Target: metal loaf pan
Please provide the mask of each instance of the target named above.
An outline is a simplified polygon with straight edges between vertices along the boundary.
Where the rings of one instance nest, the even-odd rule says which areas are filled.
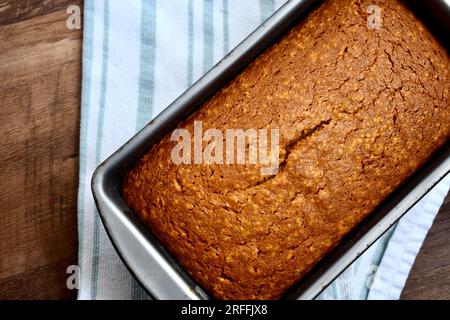
[[[310,10],[321,2],[317,0],[290,0],[203,77],[184,93],[136,135],[98,167],[92,179],[92,190],[104,226],[114,246],[129,269],[151,296],[157,299],[207,299],[211,298],[183,269],[143,224],[132,210],[127,206],[120,193],[120,186],[123,176],[139,158],[182,120],[186,119],[192,113],[206,100],[241,71],[250,62],[289,30],[294,24],[299,22]],[[385,232],[450,171],[450,146],[448,142],[431,160],[399,189],[395,192],[352,232],[324,259],[298,283],[289,290],[283,298],[288,299],[313,299]],[[414,1],[414,9],[448,48],[449,44],[445,37],[450,29],[450,10],[445,1]]]

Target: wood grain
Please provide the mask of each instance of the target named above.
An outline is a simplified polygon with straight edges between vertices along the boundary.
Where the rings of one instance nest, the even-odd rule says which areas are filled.
[[[70,4],[77,4],[81,1],[53,0],[49,1],[37,0],[0,0],[0,26],[18,22],[27,19],[31,19],[37,17],[41,15],[45,15],[52,12],[65,10]]]
[[[402,299],[446,299],[450,300],[450,194],[448,194],[444,203],[430,230],[412,269],[402,294]]]
[[[81,30],[69,30],[66,26],[66,7],[71,4],[81,5],[80,1],[7,1],[0,2],[0,131],[1,135],[0,156],[0,298],[74,298],[76,293],[65,288],[66,267],[77,262],[76,203],[77,188],[81,69]]]

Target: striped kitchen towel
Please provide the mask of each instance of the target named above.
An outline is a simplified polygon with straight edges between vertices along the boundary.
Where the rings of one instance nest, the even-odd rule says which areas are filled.
[[[115,252],[104,230],[95,207],[90,188],[91,176],[97,165],[124,143],[226,54],[282,4],[285,0],[108,0],[85,0],[84,33],[79,192],[78,201],[79,263],[80,269],[79,299],[148,299],[146,293],[132,277]],[[431,203],[427,202],[403,219],[396,229],[384,237],[351,267],[323,294],[320,298],[398,298],[407,275],[425,235],[450,184],[448,180],[433,195]],[[412,235],[404,230],[419,230]],[[402,261],[401,266],[396,266],[392,261]],[[374,282],[369,291],[368,282]]]

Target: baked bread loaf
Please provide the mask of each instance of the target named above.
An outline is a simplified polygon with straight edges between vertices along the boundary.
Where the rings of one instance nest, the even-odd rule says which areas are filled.
[[[218,299],[276,299],[304,275],[385,198],[432,155],[450,136],[449,76],[450,66],[448,54],[402,2],[393,0],[379,1],[334,0],[325,2],[285,36],[248,66],[242,73],[216,94],[179,127],[193,132],[194,121],[202,121],[203,130],[214,128],[221,130],[236,128],[246,129],[277,128],[280,133],[279,171],[274,175],[263,176],[257,164],[175,164],[170,157],[175,143],[169,134],[152,148],[132,169],[123,180],[123,195],[129,205],[199,284]],[[381,8],[381,27],[373,29],[368,27],[368,7],[374,4]]]

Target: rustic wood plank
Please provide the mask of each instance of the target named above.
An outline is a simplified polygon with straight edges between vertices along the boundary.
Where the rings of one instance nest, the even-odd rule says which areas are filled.
[[[52,299],[50,300],[59,299],[70,300],[75,298],[75,292],[65,289],[65,282],[67,281],[65,271],[68,265],[73,263],[73,259],[71,258],[64,260],[60,260],[53,264],[48,264],[38,268],[27,271],[8,278],[0,278],[1,299],[22,299],[31,300]]]
[[[450,299],[450,193],[446,198],[445,202],[436,218],[411,271],[403,292],[401,299]]]
[[[82,30],[69,30],[66,26],[66,7],[71,4],[81,5],[81,1],[66,1],[3,1],[0,5],[0,94],[0,131],[2,135],[0,149],[0,298],[74,298],[76,293],[67,289],[65,283],[66,267],[77,262],[76,206],[78,166],[78,146],[81,79],[81,52]]]
[[[18,22],[35,17],[57,11],[65,10],[69,4],[74,3],[78,3],[81,1],[55,0],[0,0],[0,26]]]

